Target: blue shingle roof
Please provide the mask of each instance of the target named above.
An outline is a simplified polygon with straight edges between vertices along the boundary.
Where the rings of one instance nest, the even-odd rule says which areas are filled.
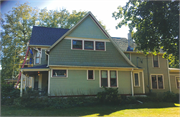
[[[30,45],[50,45],[50,46],[54,44],[57,40],[65,34],[69,29],[55,28],[41,27],[37,26],[33,26],[32,34],[31,37],[30,41]]]

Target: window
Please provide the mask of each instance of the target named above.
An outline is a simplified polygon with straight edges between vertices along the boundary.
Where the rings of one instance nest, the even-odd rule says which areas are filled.
[[[134,73],[134,86],[140,86],[139,79],[139,74],[138,73]]]
[[[73,40],[73,46],[72,44],[73,48],[74,49],[82,49],[82,40]]]
[[[158,56],[154,56],[153,54],[153,63],[154,67],[159,67],[158,58]]]
[[[130,61],[130,53],[125,53],[125,54]]]
[[[116,78],[117,80],[116,71],[110,71],[110,86],[112,87],[116,87],[117,85],[117,81]]]
[[[163,89],[164,88],[163,85],[163,76],[161,75],[151,75],[152,85],[152,89]]]
[[[101,86],[99,87],[104,87],[102,86],[107,87],[117,87],[117,71],[113,70],[102,70],[101,73],[101,79],[100,83],[101,81]]]
[[[84,49],[90,50],[94,50],[94,42],[92,41],[84,41]]]
[[[106,71],[101,71],[101,86],[107,87],[108,85],[108,72]]]
[[[41,50],[42,49],[38,48],[39,51],[36,52],[35,59],[35,64],[40,64],[40,56],[41,52],[40,54]]]
[[[94,77],[93,74],[94,76],[93,70],[88,70],[88,80],[93,80],[94,78]]]
[[[96,42],[96,50],[105,50],[105,46],[104,42]]]
[[[178,90],[180,87],[180,77],[176,77],[176,83]]]
[[[53,77],[67,77],[67,70],[53,70],[52,78]]]

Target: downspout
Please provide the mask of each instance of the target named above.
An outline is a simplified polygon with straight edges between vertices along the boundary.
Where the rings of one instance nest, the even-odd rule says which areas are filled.
[[[149,92],[151,92],[150,87],[149,75],[149,71],[148,60],[148,55],[146,56],[147,64],[147,68],[148,80],[148,84]]]
[[[132,74],[133,68],[131,71],[131,86],[132,96],[134,96],[134,92],[133,85],[133,78]]]

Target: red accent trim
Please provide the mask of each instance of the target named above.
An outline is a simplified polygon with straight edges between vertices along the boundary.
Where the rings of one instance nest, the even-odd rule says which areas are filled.
[[[28,47],[28,49],[26,53],[25,57],[22,67],[23,69],[27,58],[27,57],[30,47]],[[15,89],[17,89],[17,85],[19,84],[19,81],[21,77],[21,70],[19,73],[18,79],[16,84]]]

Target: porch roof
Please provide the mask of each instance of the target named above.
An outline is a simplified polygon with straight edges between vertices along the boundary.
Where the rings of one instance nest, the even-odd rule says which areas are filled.
[[[49,70],[49,66],[48,68],[46,63],[45,65],[41,65],[30,67],[25,68],[21,68],[21,70],[26,71],[37,71],[35,70],[42,71],[48,71]]]

